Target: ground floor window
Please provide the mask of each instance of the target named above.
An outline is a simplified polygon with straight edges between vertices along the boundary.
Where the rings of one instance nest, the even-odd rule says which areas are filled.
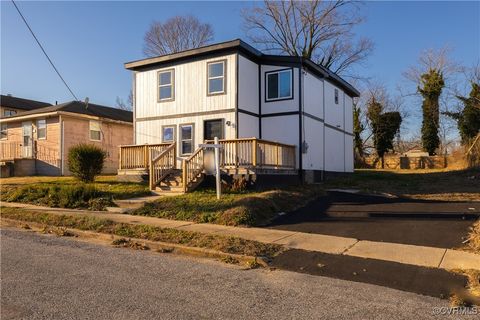
[[[204,140],[213,140],[216,136],[220,139],[224,139],[224,120],[222,119],[218,119],[214,120],[208,120],[204,122]]]
[[[189,154],[193,153],[194,143],[194,141],[193,124],[187,124],[183,125],[180,125],[180,150],[182,155]]]
[[[175,126],[164,126],[162,129],[162,142],[166,143],[167,142],[171,142],[175,141]]]

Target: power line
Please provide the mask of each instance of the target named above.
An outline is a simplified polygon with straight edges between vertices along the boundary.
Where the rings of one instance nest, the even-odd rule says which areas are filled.
[[[11,0],[17,11],[26,25],[29,30],[39,46],[46,57],[55,71],[69,91],[74,98],[78,101],[78,99],[66,82],[52,61],[46,52],[36,36],[31,28],[25,18],[16,4],[14,0]]]

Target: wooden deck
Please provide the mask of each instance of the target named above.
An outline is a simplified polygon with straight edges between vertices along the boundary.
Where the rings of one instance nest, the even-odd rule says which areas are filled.
[[[199,148],[187,158],[180,158],[176,156],[176,144],[155,144],[119,146],[119,175],[138,174],[142,175],[148,173],[152,190],[157,185],[173,170],[182,169],[182,179],[185,193],[189,191],[189,186],[198,180],[200,175],[209,174],[213,166],[213,151],[205,148]],[[220,152],[221,160],[221,172],[232,175],[287,174],[291,175],[297,174],[296,161],[296,146],[254,138],[244,138],[242,139],[229,139],[218,141],[223,147]],[[181,166],[176,165],[181,160]]]

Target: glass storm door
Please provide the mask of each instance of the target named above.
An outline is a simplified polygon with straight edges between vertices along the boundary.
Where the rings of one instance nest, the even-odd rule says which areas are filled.
[[[22,122],[23,141],[22,146],[22,157],[27,158],[31,158],[32,156],[32,148],[33,144],[32,137],[32,121]]]

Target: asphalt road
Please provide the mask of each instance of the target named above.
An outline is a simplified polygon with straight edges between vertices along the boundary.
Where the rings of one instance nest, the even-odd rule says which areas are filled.
[[[244,270],[218,262],[150,252],[115,248],[81,242],[70,238],[63,238],[4,228],[1,232],[1,319],[233,319],[434,319],[433,308],[447,307],[447,301],[378,286],[279,270]]]
[[[279,217],[268,227],[278,229],[357,238],[355,239],[398,243],[447,248],[453,248],[460,247],[468,234],[469,228],[480,215],[480,202],[448,202],[413,200],[354,194],[339,192],[328,192],[326,196],[321,197],[303,208]]]

